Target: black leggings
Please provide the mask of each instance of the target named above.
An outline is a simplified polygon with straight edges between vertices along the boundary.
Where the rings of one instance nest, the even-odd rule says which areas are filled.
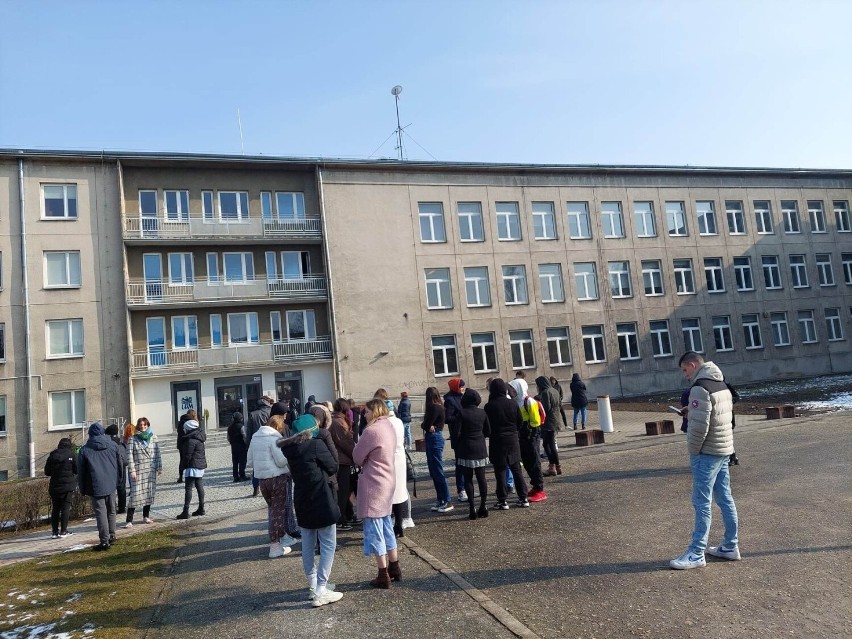
[[[479,491],[480,507],[484,509],[488,493],[488,489],[485,470],[485,467],[472,468],[464,466],[459,466],[462,470],[464,478],[464,485],[467,495],[469,508],[472,513],[475,509],[474,500],[474,493],[473,478],[475,473]]]
[[[337,500],[340,513],[340,519],[338,523],[342,524],[354,518],[354,511],[350,497],[352,493],[352,484],[351,465],[339,464],[337,476],[338,488]]]
[[[126,517],[126,523],[132,523],[134,518],[135,508],[127,508]],[[150,510],[151,506],[150,504],[143,506],[143,518],[148,518],[150,514]]]
[[[203,477],[193,477],[187,476],[185,482],[184,511],[188,511],[192,500],[192,491],[194,485],[198,494],[199,510],[203,510],[204,508],[205,495],[203,483]]]
[[[549,464],[559,465],[560,463],[557,448],[556,450],[555,431],[551,430],[543,430],[542,433],[543,445],[544,451],[547,456]]]
[[[53,534],[63,533],[67,532],[68,523],[69,519],[74,491],[60,493],[50,493],[51,503],[51,524]]]

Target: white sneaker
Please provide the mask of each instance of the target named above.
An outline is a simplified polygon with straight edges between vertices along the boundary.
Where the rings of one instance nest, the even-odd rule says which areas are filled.
[[[278,541],[282,546],[287,547],[295,545],[301,541],[294,538],[287,534],[286,534]]]
[[[317,595],[316,596],[315,588],[309,588],[309,600],[314,601]],[[326,590],[334,591],[336,588],[336,584],[329,582],[326,585]]]
[[[453,504],[450,502],[446,502],[439,507],[437,508],[437,512],[441,513],[445,513],[453,510],[454,508]]]
[[[403,530],[404,529],[411,528],[415,527],[415,524],[412,518],[408,517],[410,518],[404,518],[401,525]]]
[[[685,553],[669,562],[670,568],[678,570],[684,570],[706,566],[706,561],[703,554],[695,554],[687,550]]]
[[[464,490],[459,493],[457,498],[458,502],[463,503],[468,501],[468,497],[466,491],[465,492]]]
[[[441,506],[442,506],[442,502],[437,502],[431,506],[430,509],[430,510],[434,512],[438,511]]]
[[[723,545],[718,546],[713,546],[706,549],[706,554],[716,557],[732,561],[739,561],[741,558],[740,552],[737,545],[732,548],[729,548]]]
[[[338,601],[343,597],[343,594],[339,592],[330,590],[326,588],[323,592],[315,597],[312,602],[312,607],[318,607]]]
[[[142,519],[145,524],[150,524],[154,523],[154,521],[153,519],[149,517],[146,517]]]
[[[131,522],[127,522],[124,526],[124,528],[128,529],[133,527],[133,523]]]
[[[280,542],[270,543],[269,558],[277,558],[288,554],[293,550],[288,546],[283,546]]]

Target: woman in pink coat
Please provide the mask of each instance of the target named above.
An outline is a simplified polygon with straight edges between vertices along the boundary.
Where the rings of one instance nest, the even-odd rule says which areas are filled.
[[[396,482],[394,457],[396,445],[396,434],[392,423],[388,418],[388,408],[382,399],[372,399],[366,403],[365,415],[368,422],[353,451],[353,462],[362,467],[358,483],[357,506],[359,516],[363,518],[364,556],[375,555],[379,575],[369,583],[374,587],[388,589],[392,580],[399,582],[402,578],[391,516],[393,499]]]

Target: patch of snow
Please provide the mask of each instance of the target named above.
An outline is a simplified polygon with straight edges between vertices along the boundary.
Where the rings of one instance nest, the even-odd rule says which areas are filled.
[[[96,629],[93,623],[88,623],[87,624],[83,626],[82,630],[85,636],[94,633],[95,629]]]
[[[852,410],[852,392],[846,392],[833,396],[830,400],[807,402],[801,404],[801,407],[806,410],[832,410],[836,411],[843,410]]]
[[[66,600],[66,603],[72,603],[78,600],[82,597],[82,593],[76,593],[71,595],[71,597]]]
[[[64,550],[61,552],[66,553],[73,552],[85,549],[90,547],[94,544],[75,544]],[[80,573],[74,573],[75,576]]]

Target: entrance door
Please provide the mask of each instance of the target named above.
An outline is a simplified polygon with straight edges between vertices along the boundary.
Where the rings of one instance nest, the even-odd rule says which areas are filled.
[[[200,380],[172,383],[171,387],[172,391],[172,403],[174,414],[174,419],[175,425],[179,420],[179,418],[191,409],[195,410],[199,418],[199,423],[203,418],[203,412],[201,404]],[[203,424],[205,430],[207,425]]]
[[[163,289],[162,281],[163,277],[162,256],[158,253],[148,253],[143,255],[143,269],[145,284],[145,289],[146,301],[162,301]]]
[[[288,371],[281,373],[276,373],[276,391],[278,400],[288,402],[292,399],[296,399],[299,404],[299,411],[303,405],[302,382],[301,371]]]
[[[230,384],[217,387],[217,399],[218,425],[220,429],[229,427],[233,422],[233,415],[237,412],[242,412],[246,422],[248,416],[244,407],[243,396],[243,384]]]

